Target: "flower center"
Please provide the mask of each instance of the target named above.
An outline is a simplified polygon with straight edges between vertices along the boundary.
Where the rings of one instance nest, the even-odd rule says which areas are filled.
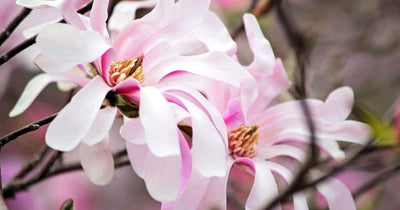
[[[234,158],[241,157],[247,157],[251,158],[255,156],[257,152],[258,138],[259,135],[257,131],[258,127],[257,125],[253,126],[248,126],[241,124],[240,126],[233,130],[229,132],[228,137],[228,143],[230,151],[230,153]]]
[[[144,75],[142,65],[143,60],[144,56],[142,55],[137,58],[137,59],[133,60],[129,59],[124,59],[117,62],[113,62],[110,67],[109,74],[110,76],[110,80],[113,85],[115,85],[122,81],[123,81],[129,78],[134,78],[139,81],[140,84],[143,85],[144,79]]]

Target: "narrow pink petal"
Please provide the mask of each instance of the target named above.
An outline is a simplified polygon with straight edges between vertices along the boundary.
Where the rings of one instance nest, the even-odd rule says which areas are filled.
[[[326,100],[322,115],[323,118],[327,120],[334,121],[340,121],[346,119],[349,115],[352,109],[354,102],[354,94],[351,88],[349,87],[342,87],[335,90],[331,93],[330,94]]]
[[[192,151],[193,164],[197,169],[202,176],[222,176],[226,174],[227,149],[223,139],[221,137],[215,127],[205,113],[193,104],[181,97],[181,100],[189,111],[191,116],[193,133],[192,140]]]
[[[277,185],[274,177],[268,165],[263,161],[258,161],[254,163],[255,176],[253,186],[246,202],[246,209],[262,209],[266,207],[266,205],[279,194]],[[273,209],[281,209],[280,205],[278,205]]]
[[[60,75],[55,75],[43,73],[36,76],[28,82],[22,94],[18,100],[16,104],[9,114],[10,117],[14,117],[20,114],[26,110],[36,98],[39,94],[49,83],[54,82],[69,82],[81,85],[82,86],[87,83],[88,79],[79,75],[71,73],[68,73]]]
[[[128,119],[123,125],[120,130],[120,133],[123,138],[130,142],[134,144],[145,144],[146,142],[145,136],[145,132],[142,124],[139,118],[135,118],[131,119]]]
[[[103,35],[106,31],[106,22],[108,15],[108,10],[109,0],[95,0],[97,1],[93,1],[93,4],[92,9],[90,15],[90,22],[93,29],[97,31],[101,34]]]
[[[240,125],[241,124],[246,124],[242,108],[240,99],[236,99],[234,100],[233,100],[229,103],[227,108],[224,113],[224,120],[229,131],[234,129]]]
[[[180,154],[179,144],[176,121],[172,112],[171,107],[162,94],[154,87],[149,86],[142,88],[140,96],[140,106],[139,111],[140,119],[142,123],[144,130],[147,143],[151,152],[155,155],[162,157]]]
[[[140,91],[141,87],[140,83],[135,79],[127,79],[117,84],[114,89],[116,89],[114,90],[120,94],[125,95],[133,95],[139,91]]]
[[[325,198],[328,204],[329,209],[332,210],[340,210],[344,209],[349,210],[356,210],[356,207],[351,193],[347,187],[341,182],[335,178],[331,178],[326,181],[322,183],[317,185],[317,189]]]
[[[246,33],[249,44],[254,56],[254,59],[249,68],[250,71],[257,71],[264,72],[268,74],[272,73],[275,60],[274,54],[272,50],[271,46],[268,40],[264,36],[258,23],[254,15],[250,14],[246,14],[243,16],[244,26],[245,24]]]
[[[39,34],[36,40],[36,45],[38,46],[42,53],[43,58],[36,61],[39,66],[45,71],[52,73],[59,73],[68,70],[74,66],[79,64],[83,64],[91,62],[98,58],[111,47],[109,46],[99,33],[94,31],[81,31],[70,25],[58,23],[46,26]],[[56,62],[60,62],[61,69],[53,69],[54,66],[42,65],[42,60],[46,61],[45,65],[50,59],[54,59],[53,65]],[[63,62],[66,65],[62,66]]]
[[[48,146],[56,150],[65,151],[69,151],[76,147],[89,130],[96,117],[96,116],[103,101],[110,88],[103,80],[101,77],[97,76],[85,86],[72,98],[71,102],[64,107],[50,125],[46,133],[46,142]]]
[[[251,72],[255,78],[257,82],[257,86],[259,94],[256,101],[251,105],[249,116],[256,115],[266,108],[273,99],[284,91],[290,87],[291,83],[287,76],[282,63],[280,59],[277,59],[272,74],[268,75],[264,72]]]
[[[112,14],[109,19],[109,23],[108,25],[110,30],[114,33],[119,33],[127,25],[135,19],[136,11],[137,9],[142,8],[150,8],[155,6],[157,1],[153,0],[148,0],[146,1],[122,1],[118,3],[117,4],[114,8],[114,10]]]
[[[259,144],[257,157],[259,157],[263,159],[270,159],[277,156],[288,156],[300,161],[303,162],[307,156],[305,152],[301,149],[297,147],[291,145],[283,144],[278,144],[276,145],[272,145],[264,146],[260,145]]]
[[[100,66],[100,72],[99,72],[106,82],[111,86],[111,83],[109,75],[110,66],[112,62],[113,58],[115,54],[115,49],[111,48],[110,48],[101,56],[100,63],[99,62],[98,64],[99,60],[96,60],[97,66]]]
[[[266,163],[270,168],[272,170],[276,173],[281,177],[282,177],[284,181],[288,184],[289,184],[292,182],[293,178],[293,176],[292,172],[285,167],[277,163],[270,161],[266,162]],[[299,192],[292,195],[293,197],[293,201],[294,209],[297,210],[308,210],[308,206],[306,198],[303,192]]]
[[[57,7],[60,8],[62,4],[62,1],[57,1],[39,0],[17,0],[16,3],[18,5],[29,8],[34,9],[39,9],[44,8],[49,6],[53,7]]]
[[[126,146],[128,154],[129,159],[134,170],[139,177],[143,178],[144,176],[144,170],[146,159],[147,154],[149,151],[148,146],[145,144],[135,144],[131,143],[128,141],[126,141]]]
[[[172,201],[176,199],[179,193],[181,182],[182,159],[180,155],[174,155],[163,157],[159,157],[152,154],[152,152],[148,152],[146,157],[146,161],[144,167],[144,173],[143,178],[145,181],[146,186],[149,193],[155,200],[160,201]]]
[[[81,164],[86,174],[93,183],[99,185],[104,185],[108,184],[111,180],[113,176],[114,172],[114,161],[112,153],[108,144],[108,140],[104,138],[104,140],[96,144],[90,146],[83,143],[80,146],[80,156]]]
[[[98,143],[108,136],[108,134],[113,124],[114,120],[116,116],[117,110],[115,107],[106,107],[106,108],[99,110],[95,119],[90,129],[86,134],[83,140],[88,146],[91,146]]]
[[[219,51],[224,53],[232,57],[236,56],[237,47],[236,43],[231,37],[225,25],[214,12],[209,11],[203,21],[205,21],[193,30],[197,37],[206,44],[209,51]],[[211,30],[214,33],[210,33]]]

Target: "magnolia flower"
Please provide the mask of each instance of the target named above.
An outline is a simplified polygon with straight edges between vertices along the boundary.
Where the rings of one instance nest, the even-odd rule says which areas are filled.
[[[281,158],[286,156],[299,162],[304,162],[306,155],[303,148],[298,145],[309,143],[310,134],[299,101],[286,102],[267,107],[272,99],[290,86],[282,64],[279,60],[274,61],[273,53],[268,42],[263,36],[254,16],[245,14],[244,21],[249,44],[254,54],[254,60],[248,69],[256,79],[259,95],[247,111],[242,109],[241,105],[237,99],[231,100],[225,110],[224,117],[227,128],[228,144],[228,156],[227,167],[231,168],[234,164],[240,164],[249,167],[249,173],[254,174],[254,183],[246,202],[246,209],[262,209],[279,194],[274,174],[278,175],[289,184],[293,178],[291,170],[297,163],[283,164]],[[353,91],[347,87],[342,87],[331,93],[325,102],[313,99],[306,99],[311,111],[311,116],[316,128],[315,135],[317,139],[318,147],[328,155],[337,159],[343,158],[344,154],[337,145],[337,140],[361,144],[366,142],[368,135],[368,127],[364,124],[346,119],[350,113],[353,102]],[[187,187],[182,190],[177,200],[173,202],[163,202],[163,209],[183,209],[194,208],[207,209],[211,208],[226,209],[226,193],[229,169],[224,177],[204,177],[193,168]],[[355,209],[354,202],[348,189],[338,180],[331,178],[326,182],[317,185],[318,191],[327,199],[330,209]],[[293,195],[293,202],[295,209],[308,209],[306,198],[303,192],[299,192]],[[340,198],[336,195],[340,194]]]
[[[199,25],[208,23],[204,17],[208,14],[209,1],[182,0],[176,3],[172,0],[160,1],[150,13],[142,18],[133,21],[122,30],[114,40],[110,40],[110,36],[107,32],[105,22],[107,18],[107,0],[96,0],[89,18],[83,16],[68,22],[72,25],[58,23],[46,26],[39,34],[36,41],[41,53],[36,59],[36,64],[47,73],[40,75],[32,80],[9,115],[14,116],[25,110],[38,94],[49,82],[58,81],[74,82],[83,86],[67,105],[59,113],[49,127],[46,134],[46,143],[52,148],[63,151],[72,150],[82,141],[90,145],[99,144],[104,136],[94,138],[98,133],[90,130],[105,131],[107,120],[115,118],[116,108],[129,117],[141,116],[137,119],[128,120],[121,134],[129,140],[127,147],[134,168],[144,179],[151,195],[158,200],[174,200],[183,184],[180,174],[188,170],[191,165],[184,150],[188,146],[176,124],[189,116],[193,130],[193,144],[190,150],[194,166],[204,176],[223,176],[226,172],[226,142],[225,129],[221,114],[216,111],[198,91],[180,84],[178,79],[171,85],[177,75],[188,73],[217,81],[221,81],[238,89],[244,87],[242,92],[243,98],[250,98],[254,93],[252,87],[252,78],[243,67],[223,52],[212,51],[190,56],[182,56],[175,50],[179,48],[171,41],[187,34]],[[84,77],[68,72],[77,65],[86,70]],[[201,156],[208,153],[215,160],[211,162]],[[81,64],[94,63],[88,70]],[[112,104],[109,108],[98,110],[103,105]],[[138,172],[141,168],[138,163],[143,165],[144,173]],[[94,160],[95,154],[85,160]],[[176,112],[184,113],[177,117]],[[167,168],[174,166],[174,171]],[[136,104],[140,105],[138,113]],[[143,154],[139,159],[134,157]],[[242,107],[248,107],[244,102]]]

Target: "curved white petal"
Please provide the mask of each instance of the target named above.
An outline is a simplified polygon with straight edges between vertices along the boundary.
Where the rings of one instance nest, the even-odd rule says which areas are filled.
[[[86,134],[86,135],[83,139],[83,140],[87,145],[91,146],[98,143],[107,136],[113,124],[114,120],[116,116],[117,110],[115,107],[106,107],[106,108],[99,110],[95,119],[90,129]]]
[[[106,21],[108,17],[108,10],[109,0],[95,0],[97,1],[93,1],[93,4],[90,15],[90,23],[93,29],[97,31],[102,35],[104,35],[106,31]]]
[[[46,144],[53,149],[63,151],[69,151],[76,147],[89,130],[93,123],[104,99],[110,88],[103,80],[101,77],[98,76],[93,79],[76,94],[72,99],[59,113],[50,125],[46,133]]]
[[[146,141],[151,152],[155,155],[162,157],[173,155],[179,155],[180,153],[179,144],[176,121],[170,105],[166,100],[162,94],[154,87],[149,86],[143,88],[140,93],[140,102],[139,115],[144,129]]]
[[[224,141],[221,137],[213,124],[206,114],[200,109],[196,106],[190,102],[183,98],[180,98],[183,103],[188,110],[190,114],[192,122],[192,148],[191,150],[193,162],[193,166],[196,167],[200,174],[210,177],[213,176],[223,176],[226,174],[227,154],[227,150]]]
[[[120,133],[123,138],[130,142],[134,144],[145,144],[146,142],[144,128],[139,118],[134,118],[132,119],[128,119],[127,122],[124,123],[120,130]]]
[[[83,64],[91,62],[98,58],[111,47],[97,31],[83,31],[79,30],[73,26],[65,24],[57,23],[45,26],[36,39],[36,44],[42,53],[35,61],[44,71],[51,73],[60,73],[66,71],[79,64]]]
[[[117,4],[114,8],[113,12],[109,19],[109,28],[112,32],[117,33],[118,33],[127,25],[135,19],[136,11],[137,9],[142,8],[150,8],[156,5],[157,1],[155,0],[149,0],[145,1],[122,1],[118,3]]]
[[[39,94],[49,83],[62,81],[65,82],[70,82],[78,84],[82,86],[88,81],[87,78],[83,77],[79,75],[69,73],[61,75],[53,75],[44,73],[36,76],[28,82],[22,94],[18,100],[16,104],[9,114],[10,117],[15,117],[23,112],[29,107]]]
[[[246,209],[256,210],[257,209],[261,209],[265,208],[267,204],[279,194],[277,185],[274,177],[269,166],[265,162],[261,161],[255,161],[254,164],[255,176],[253,186],[246,202]],[[281,209],[279,204],[273,209]]]
[[[322,183],[321,183],[316,186],[317,190],[324,196],[328,204],[329,209],[332,210],[340,210],[344,209],[349,210],[356,210],[356,207],[350,191],[343,183],[338,180],[334,178],[330,178]]]
[[[209,51],[217,51],[225,53],[230,56],[233,57],[236,55],[237,47],[236,43],[231,37],[226,27],[217,15],[213,12],[209,11],[203,21],[205,21],[193,30],[195,34],[207,47]],[[212,31],[212,33],[209,32]]]
[[[275,60],[275,57],[270,44],[268,40],[264,36],[258,23],[254,15],[250,14],[246,14],[243,16],[243,20],[249,44],[254,56],[254,60],[248,68],[252,71],[259,71],[264,72],[268,74],[272,73]]]
[[[113,176],[114,172],[114,161],[113,156],[108,143],[108,139],[104,139],[104,140],[96,144],[90,146],[83,143],[80,146],[80,158],[83,169],[91,181],[95,184],[100,185],[104,185],[108,184],[111,180]]]
[[[264,146],[260,145],[259,144],[257,157],[259,157],[263,159],[269,159],[278,156],[288,156],[300,161],[303,162],[307,156],[305,152],[301,149],[297,147],[291,145],[283,144],[278,144],[276,145],[268,145]]]
[[[323,118],[332,121],[340,121],[346,119],[349,115],[352,109],[354,102],[354,94],[351,88],[349,87],[341,87],[331,92],[325,102],[325,105],[321,114]]]
[[[181,182],[182,159],[180,155],[173,155],[165,157],[161,157],[155,156],[152,152],[148,152],[146,156],[146,161],[145,161],[143,178],[145,181],[146,186],[149,193],[153,198],[159,201],[172,201],[176,199],[179,193]]]
[[[144,168],[147,154],[149,151],[147,145],[143,144],[135,144],[131,143],[128,141],[126,141],[126,146],[129,159],[132,166],[137,175],[142,178],[144,177]]]

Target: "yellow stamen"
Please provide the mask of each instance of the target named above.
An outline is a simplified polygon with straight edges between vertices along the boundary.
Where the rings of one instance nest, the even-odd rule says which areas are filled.
[[[144,56],[142,55],[137,58],[137,59],[133,60],[129,59],[124,59],[120,61],[116,62],[114,62],[111,64],[109,72],[110,78],[111,83],[115,85],[122,81],[123,81],[129,78],[134,78],[139,81],[139,82],[142,86],[145,78],[142,65]]]
[[[231,155],[235,158],[240,157],[247,157],[251,158],[255,156],[257,153],[258,137],[259,135],[257,131],[258,127],[257,125],[253,126],[248,126],[241,124],[240,126],[233,130],[229,132],[228,137],[228,143]]]

